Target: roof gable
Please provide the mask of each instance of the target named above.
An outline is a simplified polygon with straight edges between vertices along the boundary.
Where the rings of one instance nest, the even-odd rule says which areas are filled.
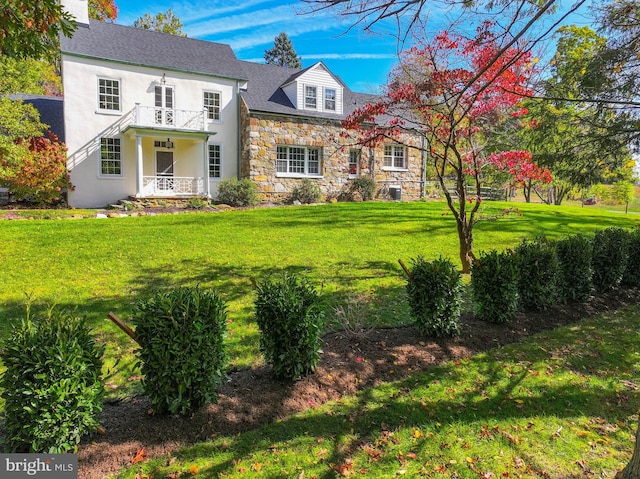
[[[341,120],[356,109],[365,105],[379,100],[379,96],[352,92],[345,84],[343,98],[343,114],[296,109],[283,90],[283,86],[290,84],[311,68],[299,71],[294,69],[272,65],[244,62],[244,67],[249,79],[247,89],[240,93],[249,111],[276,114]]]
[[[310,75],[313,71],[321,70],[325,73],[329,75],[337,84],[344,88],[347,87],[340,78],[335,75],[321,62],[317,62],[311,66],[297,72],[287,79],[280,87],[284,88],[297,81],[305,82],[305,77]]]

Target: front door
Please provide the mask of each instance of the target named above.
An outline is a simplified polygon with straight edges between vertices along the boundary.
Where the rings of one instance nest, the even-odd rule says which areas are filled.
[[[174,193],[174,169],[173,152],[169,151],[156,151],[156,186],[159,193],[170,194]]]
[[[155,85],[155,106],[156,124],[165,125],[174,125],[174,96],[173,87],[164,85]]]

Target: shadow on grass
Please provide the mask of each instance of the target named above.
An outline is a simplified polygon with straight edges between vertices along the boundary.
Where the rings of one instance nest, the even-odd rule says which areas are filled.
[[[335,467],[358,457],[362,462],[365,448],[380,449],[374,469],[393,473],[398,467],[398,454],[433,449],[434,436],[442,440],[442,430],[455,438],[458,433],[496,450],[490,443],[497,440],[516,454],[527,458],[528,466],[542,475],[546,465],[532,457],[529,439],[522,441],[516,436],[526,434],[527,426],[511,429],[509,425],[523,423],[537,429],[535,452],[554,441],[557,426],[554,421],[565,421],[583,428],[579,418],[595,419],[595,423],[616,425],[629,418],[640,405],[640,393],[637,388],[624,387],[624,377],[633,377],[636,358],[633,342],[639,340],[635,320],[619,321],[604,319],[595,327],[590,323],[536,336],[525,343],[481,354],[471,359],[439,366],[397,382],[385,384],[322,407],[239,434],[184,448],[174,455],[183,463],[201,463],[205,457],[208,465],[199,469],[202,477],[218,477],[231,473],[240,466],[249,470],[251,460],[261,461],[294,455],[293,463],[282,464],[282,475],[270,473],[267,477],[297,477],[303,470],[309,477],[332,478],[337,476]],[[629,432],[615,426],[606,433],[612,445],[628,441]],[[151,463],[144,472],[152,474],[163,472],[164,464],[154,467]],[[325,451],[322,455],[312,450],[321,446]],[[590,443],[585,438],[582,445],[588,450]],[[419,435],[411,435],[411,429],[421,431]]]

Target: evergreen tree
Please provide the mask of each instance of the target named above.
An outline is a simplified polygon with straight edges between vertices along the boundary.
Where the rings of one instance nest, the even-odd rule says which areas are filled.
[[[282,32],[274,39],[274,46],[271,50],[266,50],[264,57],[267,64],[273,64],[297,69],[301,69],[302,67],[301,57],[297,55],[291,42],[286,33]]]

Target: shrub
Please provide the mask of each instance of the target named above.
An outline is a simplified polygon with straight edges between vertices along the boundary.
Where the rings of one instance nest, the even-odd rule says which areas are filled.
[[[475,314],[480,320],[496,323],[504,323],[510,320],[518,309],[518,278],[515,258],[512,252],[499,252],[493,250],[483,254],[472,264],[471,275],[472,298],[474,303]]]
[[[372,178],[363,176],[353,179],[349,188],[350,193],[358,193],[361,197],[363,201],[369,201],[373,199],[375,195],[376,190],[376,186],[375,182]]]
[[[632,287],[640,287],[640,227],[630,232],[628,239],[628,258],[626,267],[622,282],[625,286]]]
[[[195,197],[188,200],[186,206],[191,209],[202,209],[208,206],[208,204],[207,200],[199,197]]]
[[[217,201],[234,207],[249,206],[257,206],[260,202],[258,196],[257,187],[255,183],[248,179],[239,180],[235,178],[226,178],[219,182],[218,187],[218,192]]]
[[[76,450],[82,436],[92,431],[98,425],[97,418],[102,409],[104,386],[101,375],[103,347],[96,344],[84,320],[65,312],[50,310],[48,315],[42,318],[31,320],[28,307],[26,319],[11,334],[2,346],[0,357],[6,368],[0,383],[5,404],[5,425],[8,450],[14,452],[32,452],[63,453]]]
[[[255,304],[255,315],[257,324],[261,332],[260,347],[267,363],[272,366],[274,374],[279,378],[293,380],[298,379],[314,371],[319,360],[320,340],[324,319],[324,313],[321,308],[320,295],[309,281],[294,274],[284,274],[280,280],[268,279],[257,285],[257,298]]]
[[[592,258],[593,254],[593,241],[589,238],[579,235],[573,235],[556,242],[556,249],[559,265],[558,287],[559,299],[563,301],[572,300],[585,300],[592,294],[593,288],[592,280],[593,276]]]
[[[154,413],[186,414],[208,402],[215,402],[218,397],[215,389],[223,377],[226,358],[223,341],[225,336],[227,312],[224,302],[215,292],[194,288],[185,287],[165,292],[159,292],[147,300],[141,300],[134,305],[133,316],[138,341],[141,346],[137,352],[143,376],[142,385],[151,402]]]
[[[306,178],[302,180],[301,184],[293,189],[291,199],[293,201],[298,201],[303,204],[319,203],[322,197],[321,189],[318,184],[309,178]]]
[[[532,242],[525,240],[515,249],[515,257],[518,274],[518,290],[520,306],[526,310],[543,310],[555,303],[558,299],[557,290],[559,263],[554,246],[543,238],[539,238]]]
[[[442,258],[429,262],[420,256],[413,260],[408,281],[406,287],[411,313],[416,327],[423,335],[439,337],[456,335],[459,331],[458,323],[460,311],[462,290],[461,275],[450,260]]]
[[[609,290],[618,286],[622,279],[628,260],[628,252],[627,247],[629,238],[629,234],[626,229],[612,227],[596,231],[593,240],[593,256],[592,260],[593,270],[593,284],[595,289],[599,292]]]

